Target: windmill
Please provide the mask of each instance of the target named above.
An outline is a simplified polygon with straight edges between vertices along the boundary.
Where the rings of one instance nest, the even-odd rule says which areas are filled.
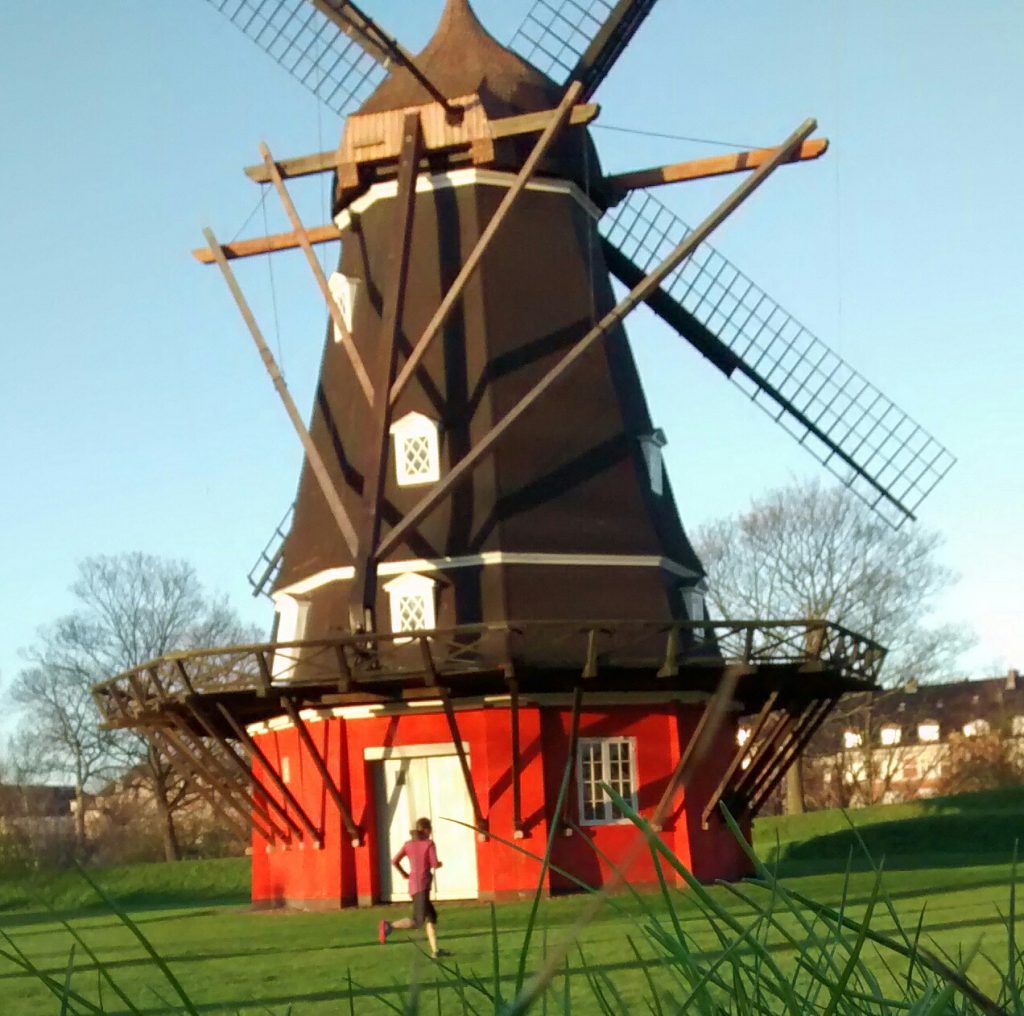
[[[371,17],[344,0],[209,0],[346,120],[338,149],[278,161],[266,147],[248,176],[275,188],[292,223],[290,232],[221,244],[209,229],[197,259],[220,268],[306,451],[293,509],[262,558],[257,587],[270,586],[278,618],[273,642],[171,655],[97,686],[95,696],[109,724],[141,727],[254,838],[253,901],[327,905],[390,900],[389,844],[420,812],[461,820],[444,833],[459,876],[440,891],[456,897],[525,892],[536,873],[490,838],[555,834],[557,867],[601,881],[601,856],[621,859],[623,830],[608,785],[647,815],[700,878],[735,875],[746,862],[717,815],[721,802],[748,823],[844,691],[872,686],[885,650],[825,620],[708,619],[701,566],[686,536],[661,459],[664,435],[651,420],[622,323],[643,302],[894,525],[909,517],[954,461],[944,448],[707,243],[709,235],[783,164],[818,158],[827,148],[810,119],[774,148],[607,176],[586,127],[600,114],[590,100],[652,8],[654,0],[538,0],[507,48],[488,35],[466,0],[449,0],[431,42],[415,57]],[[294,403],[231,267],[232,259],[301,248],[330,315],[318,387],[309,421]],[[742,173],[740,185],[692,230],[651,194],[661,184]],[[332,222],[308,227],[299,218],[286,181],[316,173],[334,174]],[[327,277],[313,246],[341,241],[337,270]],[[747,741],[737,744],[737,715],[750,714]],[[612,277],[629,291],[616,301]]]

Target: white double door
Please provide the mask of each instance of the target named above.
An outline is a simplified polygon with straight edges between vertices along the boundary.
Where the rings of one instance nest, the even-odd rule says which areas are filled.
[[[435,873],[432,897],[438,900],[474,899],[478,896],[476,837],[472,828],[473,812],[458,756],[454,753],[386,759],[381,762],[378,777],[378,819],[381,836],[381,896],[383,902],[407,898],[407,886],[391,865],[391,859],[409,838],[418,818],[430,818],[438,858],[444,866]]]

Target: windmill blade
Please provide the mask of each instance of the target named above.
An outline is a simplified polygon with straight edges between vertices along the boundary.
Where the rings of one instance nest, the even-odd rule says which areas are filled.
[[[567,84],[571,80],[580,80],[584,86],[584,100],[593,95],[654,5],[655,0],[537,0],[512,38],[511,48],[553,79]]]
[[[895,528],[907,519],[956,462],[952,454],[823,342],[811,333],[710,245],[703,242],[648,302],[652,309],[717,366],[841,480]],[[628,286],[636,283],[691,231],[685,223],[649,193],[635,191],[600,223],[609,268]]]
[[[338,115],[345,116],[366,99],[388,73],[390,39],[350,4],[340,0],[319,0],[315,6],[305,0],[207,0],[220,12]]]

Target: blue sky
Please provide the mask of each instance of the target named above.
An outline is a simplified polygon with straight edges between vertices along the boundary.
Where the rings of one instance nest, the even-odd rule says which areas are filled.
[[[186,558],[251,621],[269,626],[269,607],[250,598],[244,576],[293,496],[301,452],[219,275],[188,257],[207,224],[226,240],[256,211],[244,235],[286,228],[273,194],[260,211],[258,188],[240,173],[265,139],[279,158],[334,146],[341,123],[202,0],[60,4],[6,4],[0,14],[0,111],[5,149],[2,203],[6,238],[0,258],[0,428],[7,461],[2,489],[0,681],[12,678],[38,627],[67,609],[76,561],[91,554],[138,550]],[[604,124],[753,145],[775,144],[810,114],[833,143],[824,160],[782,170],[715,235],[713,243],[953,451],[960,463],[920,510],[921,524],[945,534],[944,561],[963,575],[941,604],[941,616],[971,624],[980,640],[963,664],[975,674],[1024,664],[1023,401],[1020,396],[1024,211],[1015,177],[1024,157],[1019,104],[1024,91],[1024,6],[1015,0],[897,4],[887,0],[662,1],[598,95]],[[668,433],[667,462],[686,526],[737,510],[770,486],[820,472],[814,461],[674,335],[640,311],[630,331],[656,422]],[[323,306],[299,252],[239,265],[239,274],[301,406],[308,406],[324,332]],[[607,171],[715,154],[718,147],[600,130],[594,131]],[[427,40],[443,0],[365,0],[364,7],[415,49]],[[730,180],[663,188],[658,196],[694,223],[734,184]],[[509,39],[531,0],[476,0],[477,12],[499,38]],[[307,223],[326,221],[325,182],[314,180],[294,189]]]

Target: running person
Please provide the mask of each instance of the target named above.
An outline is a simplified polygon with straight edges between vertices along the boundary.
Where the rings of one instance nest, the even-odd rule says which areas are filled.
[[[392,922],[382,920],[379,925],[379,942],[384,945],[392,931],[424,927],[433,959],[447,954],[438,948],[436,931],[437,913],[430,899],[433,871],[443,866],[438,859],[435,846],[432,840],[432,826],[429,818],[419,818],[412,832],[412,838],[404,844],[392,860],[393,867],[408,881],[413,905],[413,916]],[[402,865],[402,859],[407,859],[409,864],[408,872]]]

